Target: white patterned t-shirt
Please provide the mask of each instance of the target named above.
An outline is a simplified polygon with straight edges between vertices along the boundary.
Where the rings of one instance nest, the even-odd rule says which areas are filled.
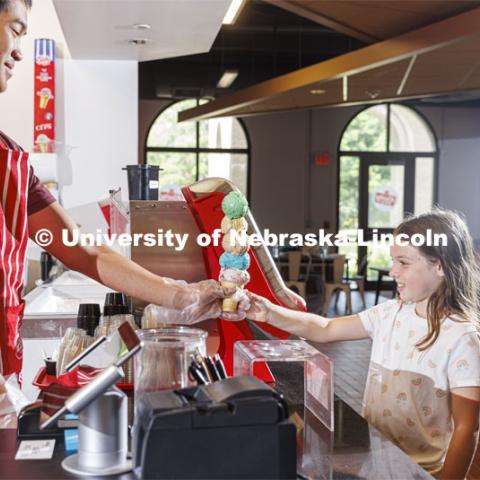
[[[480,386],[480,343],[478,333],[472,324],[446,318],[442,323],[439,336],[433,345],[426,350],[420,351],[415,346],[428,332],[427,320],[415,314],[415,303],[406,304],[397,300],[391,300],[360,313],[360,318],[364,327],[373,341],[367,382],[363,402],[363,416],[430,473],[435,474],[441,470],[453,428],[453,421],[448,392],[455,388]]]

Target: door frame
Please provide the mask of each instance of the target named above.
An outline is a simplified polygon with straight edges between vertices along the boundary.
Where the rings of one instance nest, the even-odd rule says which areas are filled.
[[[373,228],[377,231],[378,234],[393,233],[394,227],[386,228],[376,227],[370,228],[368,222],[369,198],[369,167],[376,165],[400,165],[404,166],[404,173],[403,196],[404,201],[403,210],[403,217],[414,212],[415,174],[415,161],[416,157],[411,154],[397,153],[390,153],[372,154],[371,152],[359,155],[359,166],[360,170],[359,183],[359,215],[358,228],[364,231],[364,240],[368,241],[372,238]],[[375,280],[368,280],[368,268],[369,264],[367,259],[365,263],[365,271],[360,273],[365,274],[365,279],[366,287],[369,289],[377,285]],[[368,246],[361,245],[357,247],[357,252],[359,261],[368,255]],[[393,288],[393,282],[384,282],[387,286],[391,283]]]
[[[389,147],[390,143],[391,115],[391,107],[395,102],[378,103],[378,105],[386,105],[387,109],[386,130],[386,140],[385,151],[379,152],[355,151],[347,151],[341,150],[341,146],[342,140],[346,131],[357,116],[364,111],[372,108],[372,104],[366,105],[353,113],[342,130],[338,139],[337,153],[336,216],[336,231],[338,232],[339,228],[340,212],[340,158],[344,156],[361,157],[365,155],[373,157],[382,158],[392,155],[404,155],[416,158],[419,157],[433,158],[434,166],[433,189],[433,205],[437,204],[438,200],[439,168],[439,144],[437,135],[430,120],[422,112],[411,106],[403,104],[403,106],[407,107],[422,119],[434,139],[435,151],[429,152],[422,151],[406,152],[391,152]],[[366,288],[371,289],[375,282],[366,282]],[[360,201],[360,192],[362,181],[359,174],[359,203]],[[357,265],[361,260],[360,252],[358,252]],[[360,218],[358,219],[359,229],[360,227]],[[361,172],[361,158],[359,158]],[[366,187],[368,196],[368,184]],[[359,204],[359,218],[360,214],[360,206]]]
[[[404,198],[404,215],[410,213],[414,214],[415,174],[415,166],[417,158],[433,158],[434,173],[433,184],[433,204],[437,204],[438,198],[438,152],[372,152],[346,151],[338,153],[337,198],[337,230],[338,230],[340,211],[340,189],[341,157],[356,157],[359,159],[358,206],[358,228],[364,230],[364,237],[366,241],[371,235],[371,229],[368,228],[368,169],[370,165],[384,165],[401,164],[405,165]],[[376,288],[376,280],[367,280],[368,264],[366,261],[364,271],[358,273],[365,275],[365,286],[368,290]],[[363,258],[367,255],[367,246],[357,246],[357,263],[360,263]],[[392,233],[394,228],[377,228],[377,233]]]

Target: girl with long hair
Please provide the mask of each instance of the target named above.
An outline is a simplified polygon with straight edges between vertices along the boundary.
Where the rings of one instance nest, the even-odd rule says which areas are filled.
[[[480,399],[480,343],[478,334],[480,289],[478,269],[469,231],[463,220],[455,212],[436,210],[429,213],[405,219],[394,231],[394,238],[407,238],[406,245],[391,245],[392,266],[390,274],[397,283],[397,298],[373,307],[358,314],[330,319],[313,314],[294,311],[275,305],[263,298],[250,293],[251,307],[247,314],[249,319],[270,324],[317,343],[360,339],[370,337],[373,341],[368,375],[363,404],[363,416],[430,473],[441,478],[465,478],[476,449]],[[427,235],[428,229],[434,234],[446,234],[447,245],[414,247],[408,240],[415,234]]]

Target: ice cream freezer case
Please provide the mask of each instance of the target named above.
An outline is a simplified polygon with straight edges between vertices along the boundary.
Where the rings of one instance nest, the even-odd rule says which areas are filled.
[[[219,259],[223,251],[221,241],[212,241],[209,245],[201,246],[202,241],[208,236],[213,237],[214,231],[219,230],[224,216],[221,205],[223,199],[228,193],[238,190],[230,181],[219,178],[210,178],[198,182],[182,189],[184,201],[130,201],[130,230],[132,235],[142,235],[149,234],[157,239],[155,246],[148,246],[143,241],[133,242],[131,249],[131,259],[156,274],[189,282],[196,282],[207,279],[218,279],[220,271]],[[266,246],[261,245],[250,248],[250,281],[247,288],[251,291],[267,298],[274,303],[292,309],[305,310],[304,300],[286,287]],[[197,325],[209,331],[210,349],[216,340],[216,349],[222,355],[228,371],[232,373],[233,353],[233,345],[235,341],[253,339],[254,335],[248,321],[228,322],[220,318],[207,321]],[[272,326],[258,324],[266,333],[277,338],[287,338],[288,334]],[[248,227],[247,234],[261,234],[250,210],[246,216]],[[267,381],[272,379],[267,366],[259,366],[256,375]],[[144,309],[145,304],[134,299],[134,309],[138,314]]]

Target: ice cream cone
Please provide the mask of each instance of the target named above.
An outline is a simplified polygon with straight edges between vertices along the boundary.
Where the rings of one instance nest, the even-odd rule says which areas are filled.
[[[232,313],[236,312],[238,307],[238,301],[233,298],[234,297],[231,297],[223,299],[222,306],[222,311]]]
[[[37,148],[40,152],[45,153],[49,152],[51,148],[52,141],[48,136],[44,134],[39,134],[35,141]]]
[[[221,286],[228,289],[235,288],[237,288],[238,285],[234,283],[226,281],[222,281],[221,283],[220,281]]]
[[[235,293],[230,297],[224,298],[222,302],[222,311],[226,312],[230,312],[232,313],[237,311],[239,301],[234,297],[236,297]],[[231,282],[225,281],[220,282],[222,287],[227,288],[243,288],[243,285],[239,285]]]
[[[50,99],[50,95],[40,95],[40,109],[46,109],[48,105]]]

